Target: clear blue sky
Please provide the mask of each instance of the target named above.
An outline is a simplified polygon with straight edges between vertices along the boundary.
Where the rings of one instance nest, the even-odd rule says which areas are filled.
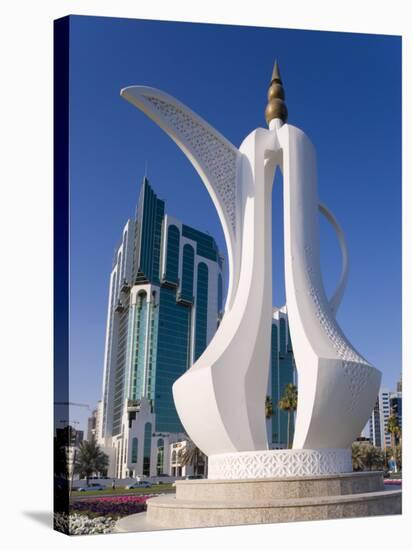
[[[119,97],[120,88],[130,85],[151,85],[172,94],[199,114],[237,146],[255,127],[265,127],[266,94],[275,57],[279,60],[291,123],[305,130],[317,149],[320,199],[334,212],[346,233],[351,261],[349,283],[337,320],[357,349],[383,372],[383,385],[393,389],[401,371],[401,41],[399,37],[162,22],[74,16],[71,20],[70,111],[71,251],[70,400],[95,405],[101,394],[109,274],[114,250],[126,220],[134,215],[136,201],[147,161],[149,179],[159,197],[166,201],[166,211],[192,226],[212,234],[225,253],[223,234],[215,210],[196,172],[175,144],[147,117]],[[282,255],[282,187],[275,181],[273,210],[275,303],[280,306],[284,298]],[[321,220],[321,253],[326,290],[330,293],[340,274],[339,247],[330,228]],[[88,411],[76,407],[71,414],[83,427]]]

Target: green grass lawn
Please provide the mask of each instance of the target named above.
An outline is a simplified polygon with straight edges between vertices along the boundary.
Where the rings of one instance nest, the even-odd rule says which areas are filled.
[[[115,489],[109,488],[105,490],[97,491],[90,491],[80,492],[76,490],[72,492],[71,497],[103,496],[113,495],[128,494],[132,495],[135,494],[144,495],[156,493],[169,492],[174,492],[175,490],[171,483],[163,483],[165,484],[155,485],[149,488],[144,488],[132,489],[128,490],[123,487],[116,487]]]

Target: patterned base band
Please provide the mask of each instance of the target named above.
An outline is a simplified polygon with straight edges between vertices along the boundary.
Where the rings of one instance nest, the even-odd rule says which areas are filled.
[[[208,466],[208,479],[246,479],[311,476],[346,473],[352,472],[351,449],[294,449],[292,450],[275,450],[242,452],[213,455],[209,457]]]

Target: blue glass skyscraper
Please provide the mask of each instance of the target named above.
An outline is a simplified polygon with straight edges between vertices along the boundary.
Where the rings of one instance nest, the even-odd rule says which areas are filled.
[[[216,331],[222,313],[223,303],[222,258],[212,237],[166,214],[164,202],[157,197],[148,180],[144,178],[138,202],[135,220],[129,220],[124,228],[121,242],[116,251],[110,280],[102,406],[100,443],[112,450],[113,475],[123,477],[137,472],[151,474],[164,470],[158,459],[167,460],[167,444],[173,440],[173,434],[182,434],[183,430],[174,405],[172,393],[173,382],[184,373],[201,354]]]

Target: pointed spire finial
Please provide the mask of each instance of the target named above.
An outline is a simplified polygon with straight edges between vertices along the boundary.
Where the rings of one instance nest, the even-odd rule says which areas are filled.
[[[282,82],[281,79],[278,62],[276,59],[275,61],[272,74],[272,78],[271,82],[273,82],[275,80]]]
[[[287,122],[288,112],[285,101],[285,95],[277,59],[274,64],[270,86],[268,92],[268,103],[266,107],[265,114],[266,121],[269,126],[271,120],[278,119]]]

